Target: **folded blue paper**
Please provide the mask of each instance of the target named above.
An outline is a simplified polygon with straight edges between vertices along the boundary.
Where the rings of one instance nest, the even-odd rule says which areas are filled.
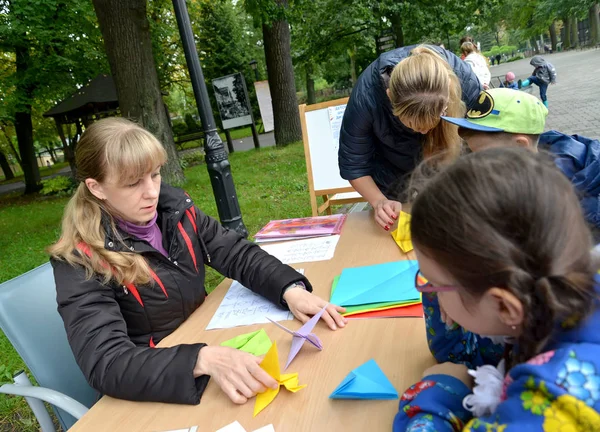
[[[331,394],[329,397],[333,399],[377,399],[381,400],[398,399],[398,394],[394,387],[373,359],[371,359],[351,372]]]
[[[348,268],[343,270],[335,290],[331,298],[331,303],[341,306],[354,306],[374,303],[391,302],[401,303],[420,300],[420,294],[415,287],[415,275],[418,269],[418,262],[413,260],[404,260],[395,262],[363,267]]]

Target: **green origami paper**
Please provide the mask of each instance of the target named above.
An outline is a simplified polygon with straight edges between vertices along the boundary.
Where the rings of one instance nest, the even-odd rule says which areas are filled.
[[[238,349],[247,352],[256,356],[261,356],[266,354],[269,350],[272,344],[272,343],[264,329],[262,329],[257,331],[240,335],[231,339],[221,343],[221,346],[226,346]]]

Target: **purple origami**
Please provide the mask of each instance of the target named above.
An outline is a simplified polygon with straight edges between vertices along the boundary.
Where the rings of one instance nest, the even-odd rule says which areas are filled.
[[[291,346],[286,365],[285,364],[284,370],[286,369],[301,349],[305,341],[307,341],[320,350],[324,349],[319,338],[313,333],[311,331],[317,323],[328,305],[326,305],[297,331],[293,331],[267,317],[274,324],[293,336],[293,338]]]

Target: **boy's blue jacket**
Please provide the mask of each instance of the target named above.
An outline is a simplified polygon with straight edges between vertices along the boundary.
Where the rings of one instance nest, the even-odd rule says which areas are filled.
[[[586,219],[592,228],[600,229],[600,141],[576,135],[569,136],[553,130],[541,134],[539,142],[540,148],[549,150],[556,158],[555,163],[573,184],[580,194],[581,205]]]
[[[593,314],[572,330],[561,330],[539,355],[525,363],[514,366],[505,377],[500,404],[491,416],[475,418],[463,408],[462,401],[472,391],[461,381],[451,376],[441,375],[426,376],[402,395],[398,412],[393,423],[393,432],[441,432],[470,431],[475,432],[600,431],[600,302],[596,299],[596,308]],[[456,325],[449,328],[441,321],[436,294],[423,294],[423,300],[429,345],[438,362],[450,361],[464,363],[471,368],[487,363],[496,365],[504,348],[493,343],[490,339],[472,334]],[[596,275],[597,293],[600,275]]]

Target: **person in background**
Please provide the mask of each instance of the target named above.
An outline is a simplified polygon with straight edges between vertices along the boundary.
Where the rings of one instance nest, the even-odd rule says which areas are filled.
[[[488,89],[490,84],[491,76],[486,60],[477,50],[476,46],[471,42],[466,41],[461,46],[461,52],[464,56],[464,61],[470,65],[482,85],[483,89]]]
[[[406,198],[402,191],[411,172],[420,161],[444,153],[446,161],[452,161],[460,152],[462,143],[455,127],[440,121],[440,115],[463,116],[467,107],[474,103],[481,89],[479,80],[470,67],[449,51],[436,46],[408,46],[384,53],[360,75],[349,99],[341,125],[338,158],[341,177],[347,180],[373,206],[375,221],[384,229],[389,230],[402,208],[401,204]]]
[[[517,90],[519,89],[518,84],[515,80],[516,80],[516,75],[512,72],[508,72],[505,77],[505,79],[503,83],[502,82],[500,88],[507,88]]]
[[[600,274],[591,254],[591,237],[579,207],[576,193],[567,178],[544,155],[516,147],[488,149],[462,157],[436,176],[420,190],[412,207],[411,232],[414,249],[419,265],[414,285],[425,295],[435,293],[449,318],[457,322],[465,332],[489,335],[506,341],[504,360],[496,367],[488,366],[471,371],[463,364],[447,363],[435,365],[424,371],[422,380],[409,388],[402,396],[393,426],[393,432],[475,432],[600,431]]]
[[[540,92],[540,98],[545,106],[548,107],[547,94],[547,89],[549,84],[556,84],[556,79],[557,75],[555,67],[540,56],[537,55],[531,58],[530,64],[535,67],[535,68],[531,76],[527,80],[519,81],[518,85],[519,89],[527,87],[532,84],[536,84],[539,88]]]
[[[198,341],[165,348],[155,347],[161,340],[172,333],[203,304],[207,294],[204,287],[206,265],[235,280],[278,305],[289,310],[302,322],[328,305],[321,318],[333,329],[345,326],[345,319],[338,314],[343,308],[335,307],[311,293],[312,287],[305,277],[232,230],[226,229],[199,209],[184,191],[161,182],[160,170],[167,158],[165,148],[152,134],[133,122],[120,118],[105,118],[88,126],[77,145],[76,162],[79,186],[65,209],[60,240],[49,249],[56,285],[58,306],[75,359],[91,386],[103,394],[126,400],[189,404],[198,404],[211,377],[234,403],[243,403],[268,387],[276,388],[279,384],[259,366],[261,359],[233,348],[207,345]]]
[[[472,37],[468,35],[466,35],[462,37],[459,42],[459,47],[461,47],[465,42],[469,42],[475,44],[475,43]],[[461,57],[460,55],[461,60],[464,60],[466,56],[461,52]]]

